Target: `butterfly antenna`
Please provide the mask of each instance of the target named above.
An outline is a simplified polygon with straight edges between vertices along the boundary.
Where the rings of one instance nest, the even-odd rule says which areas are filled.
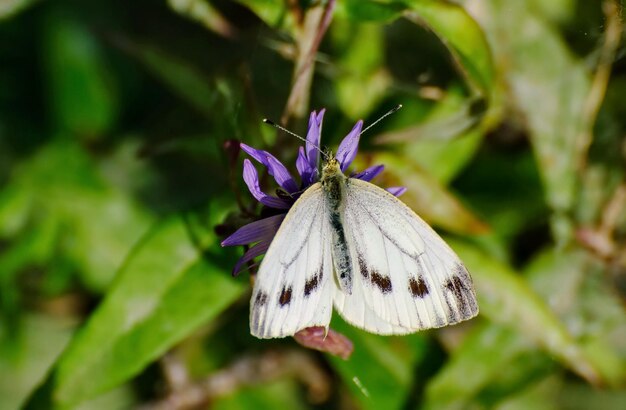
[[[268,119],[266,117],[263,121],[263,122],[274,127],[295,137],[305,142],[306,143],[310,144],[310,142],[306,140],[306,139],[295,133]],[[322,155],[323,157],[328,159],[328,155],[316,145],[312,146],[319,151]]]
[[[390,110],[375,121],[364,129],[363,129],[359,135],[361,135],[374,126],[385,118],[401,109],[402,108],[402,104],[397,105],[397,106]]]

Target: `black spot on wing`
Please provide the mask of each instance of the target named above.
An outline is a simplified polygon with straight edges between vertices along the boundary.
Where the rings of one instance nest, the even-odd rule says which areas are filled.
[[[469,273],[463,264],[458,264],[456,268],[457,275],[462,281],[466,287],[467,291],[466,295],[470,312],[470,316],[475,316],[478,312],[478,306],[475,293],[472,279]]]
[[[265,305],[267,301],[268,297],[268,295],[262,291],[260,290],[259,290],[255,298],[254,304],[259,307]]]
[[[288,287],[284,286],[281,291],[278,302],[281,307],[286,305],[290,303],[292,298],[292,286]]]
[[[263,308],[267,303],[269,298],[267,293],[261,290],[259,290],[254,297],[253,305],[251,310],[251,314],[250,323],[251,331],[256,334],[260,334],[262,325],[261,320]]]
[[[473,289],[473,282],[469,273],[463,264],[457,264],[457,265],[454,270],[456,274],[462,281],[465,284],[471,289]]]
[[[378,271],[374,270],[371,273],[371,282],[380,289],[383,294],[388,293],[392,291],[392,285],[390,277],[381,275]]]
[[[454,275],[445,283],[445,286],[448,290],[454,292],[456,297],[458,292],[459,295],[460,293],[464,288],[464,286],[461,280],[458,276]]]
[[[313,275],[310,279],[305,282],[304,291],[304,297],[309,296],[312,291],[316,290],[321,283],[323,276],[323,272],[322,268],[320,268],[317,273]]]
[[[455,267],[453,275],[444,285],[447,290],[451,292],[454,297],[456,304],[461,315],[461,319],[471,317],[476,314],[478,309],[470,276],[466,269],[463,265],[460,264]]]
[[[417,279],[413,278],[409,279],[409,289],[412,295],[415,299],[416,297],[423,298],[429,294],[429,288],[422,275],[419,275]]]

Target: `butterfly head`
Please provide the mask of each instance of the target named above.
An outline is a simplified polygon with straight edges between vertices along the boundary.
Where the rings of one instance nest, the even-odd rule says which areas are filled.
[[[332,157],[327,160],[324,164],[322,168],[322,175],[321,180],[322,184],[331,179],[342,178],[346,178],[341,170],[340,162],[336,158]]]

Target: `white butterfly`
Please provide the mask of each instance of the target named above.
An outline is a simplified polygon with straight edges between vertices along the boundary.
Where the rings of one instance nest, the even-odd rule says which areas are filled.
[[[457,323],[477,315],[478,307],[471,279],[464,265],[444,241],[408,207],[393,195],[373,184],[343,175],[337,159],[329,159],[323,167],[321,180],[308,188],[290,209],[268,249],[257,274],[251,301],[250,326],[251,334],[259,338],[273,338],[291,336],[304,328],[319,326],[328,328],[333,308],[350,324],[370,332],[383,335],[399,335]]]

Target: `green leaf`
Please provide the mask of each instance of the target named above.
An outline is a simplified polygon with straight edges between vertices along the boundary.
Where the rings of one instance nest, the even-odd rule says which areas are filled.
[[[302,401],[298,385],[295,380],[287,379],[279,379],[279,380],[252,387],[243,388],[234,392],[229,396],[218,398],[211,404],[211,408],[215,410],[246,410],[251,409],[266,410],[274,410],[278,408],[291,409],[298,410],[307,408]]]
[[[506,265],[494,260],[473,246],[457,241],[447,241],[467,266],[474,280],[478,297],[481,314],[495,322],[516,329],[521,337],[533,342],[539,347],[552,355],[564,365],[593,383],[598,383],[601,379],[598,369],[598,365],[580,346],[543,300],[533,291],[522,277]]]
[[[519,239],[519,235],[536,228],[546,220],[549,210],[543,199],[541,181],[534,156],[529,149],[517,150],[501,150],[488,144],[478,151],[469,167],[455,180],[455,185],[464,191],[464,198],[488,223],[503,245],[507,247],[505,254],[510,254],[516,250],[516,243]]]
[[[450,141],[434,141],[430,140],[418,141],[407,146],[405,152],[408,157],[412,158],[441,184],[448,184],[461,172],[464,166],[472,160],[474,154],[478,149],[483,139],[483,135],[479,130],[474,130],[463,134]]]
[[[531,348],[529,341],[510,329],[492,324],[484,324],[472,330],[458,349],[451,353],[450,359],[434,378],[430,382],[427,387],[425,408],[463,408],[468,405],[479,391],[489,384],[503,369],[507,369],[514,357]]]
[[[407,5],[398,1],[390,1],[386,2],[367,0],[347,0],[338,2],[337,11],[339,15],[345,13],[347,17],[356,21],[385,23],[394,20],[400,16],[402,11],[406,9]]]
[[[421,360],[426,350],[426,343],[423,335],[416,334],[402,337],[384,337],[364,332],[347,324],[337,316],[333,321],[331,327],[348,337],[354,344],[354,352],[348,360],[342,360],[334,356],[330,357],[332,365],[339,374],[352,394],[365,409],[397,409],[402,407],[408,395],[413,379],[413,368],[417,362]]]
[[[50,104],[56,120],[61,130],[72,132],[89,139],[97,138],[111,128],[117,118],[118,104],[114,80],[105,63],[105,59],[99,46],[94,37],[80,21],[59,14],[51,16],[45,31],[45,53],[51,96]]]
[[[9,339],[2,333],[3,327],[0,327],[0,395],[1,399],[0,408],[5,409],[17,409],[26,398],[28,394],[45,376],[46,372],[54,362],[71,338],[71,334],[75,325],[70,321],[53,316],[33,315],[25,315],[19,334],[10,336],[17,337],[18,343],[5,343]]]
[[[568,383],[560,389],[559,399],[560,409],[571,409],[575,410],[596,409],[621,409],[626,401],[626,391],[623,387],[620,389],[599,389],[580,383]]]
[[[120,272],[116,283],[85,326],[74,339],[57,364],[48,385],[52,384],[52,403],[59,408],[69,408],[94,397],[126,381],[204,323],[213,319],[242,294],[244,286],[231,278],[227,273],[212,262],[199,258],[198,253],[190,241],[185,225],[178,219],[172,219],[158,226],[144,238],[131,254]]]
[[[621,338],[614,335],[626,330],[626,313],[610,282],[606,280],[605,273],[597,271],[589,254],[581,249],[567,249],[560,251],[549,249],[538,254],[525,269],[526,276],[535,290],[546,302],[550,302],[555,312],[568,327],[575,330],[580,340],[579,344],[585,350],[603,379],[612,386],[619,386],[626,378],[626,361],[624,357],[626,350]]]
[[[423,120],[414,125],[397,130],[384,133],[375,138],[375,144],[400,144],[405,157],[409,158],[437,179],[440,183],[445,184],[457,175],[460,171],[473,157],[483,139],[483,133],[474,127],[480,119],[480,115],[474,112],[481,102],[468,100],[457,87],[449,89],[443,98],[431,109]]]
[[[499,61],[507,61],[503,71],[516,105],[525,116],[545,188],[547,203],[558,213],[553,221],[553,231],[561,242],[571,238],[571,228],[565,215],[571,210],[576,198],[577,170],[577,139],[587,125],[583,123],[581,115],[590,86],[590,80],[582,62],[572,56],[563,39],[549,26],[533,14],[524,2],[491,1],[485,14],[492,16],[482,22]]]
[[[15,185],[3,186],[0,192],[0,237],[7,238],[16,235],[23,229],[27,222],[28,217],[31,211],[32,200],[31,193]]]
[[[237,2],[247,7],[252,11],[269,26],[276,26],[285,16],[289,16],[285,3],[283,2],[272,0],[237,0]]]
[[[338,63],[345,75],[334,82],[337,90],[338,101],[341,108],[350,118],[357,119],[366,115],[377,105],[387,92],[391,82],[391,77],[383,67],[384,57],[384,32],[382,26],[358,24],[350,21],[337,20],[333,25],[332,34],[335,40],[335,46],[345,48]]]
[[[530,0],[528,3],[531,10],[536,13],[536,15],[544,17],[548,20],[552,20],[556,23],[570,23],[570,21],[578,12],[579,14],[581,10],[577,8],[577,2],[574,0],[553,0],[548,2],[541,0]]]
[[[237,31],[208,0],[168,0],[168,6],[178,13],[201,24],[208,29],[225,37],[234,37],[237,33]]]
[[[119,45],[139,61],[155,76],[184,101],[201,113],[212,118],[215,112],[215,106],[219,94],[215,84],[209,77],[191,64],[156,47],[148,44],[139,44],[126,40],[119,40]]]
[[[409,0],[411,10],[404,13],[406,18],[419,24],[424,24],[433,30],[433,31],[449,49],[458,64],[459,68],[466,78],[474,91],[486,98],[490,97],[494,88],[495,72],[490,49],[482,29],[472,17],[462,7],[452,3],[428,0]]]
[[[8,331],[7,338],[14,337],[18,327],[20,316],[20,304],[22,298],[19,279],[19,275],[25,268],[35,266],[44,266],[51,261],[55,244],[58,239],[59,226],[57,218],[46,218],[38,225],[32,227],[13,241],[0,252],[0,313],[3,320],[0,320],[0,332],[4,330]]]
[[[510,387],[527,379],[531,380],[546,373],[540,369],[546,363],[544,358],[533,361],[528,354],[538,349],[558,358],[561,363],[592,381],[605,380],[613,384],[623,379],[623,361],[611,353],[613,349],[605,344],[591,348],[585,343],[575,341],[562,322],[557,317],[548,307],[520,276],[504,265],[494,261],[469,245],[454,241],[449,241],[472,272],[479,299],[481,314],[496,322],[475,328],[457,351],[453,353],[451,359],[427,387],[427,408],[463,408],[471,403],[482,389],[492,390],[499,385]],[[533,285],[555,305],[568,312],[572,307],[562,304],[568,301],[575,302],[586,297],[571,295],[580,277],[575,271],[585,264],[580,254],[550,254],[539,256],[529,267]],[[580,317],[588,314],[576,310],[570,314],[577,316],[575,326],[580,327]],[[597,338],[606,340],[608,334],[597,334]],[[593,328],[597,330],[597,321]]]
[[[143,209],[122,191],[104,179],[94,160],[73,140],[51,142],[15,169],[13,180],[5,190],[19,199],[16,203],[26,203],[30,222],[43,227],[31,230],[49,235],[49,229],[43,226],[53,221],[62,227],[54,243],[50,244],[50,239],[33,239],[39,243],[40,254],[52,253],[52,249],[41,249],[45,245],[54,246],[54,251],[67,256],[81,268],[78,273],[86,286],[93,290],[102,291],[108,285],[129,249],[147,229],[151,219]],[[45,261],[41,257],[38,262]]]
[[[558,374],[552,374],[529,386],[525,389],[521,389],[509,395],[509,397],[501,401],[498,405],[498,410],[524,410],[532,408],[534,410],[559,410],[563,408],[572,408],[569,406],[564,406],[559,402],[558,397],[563,387]],[[593,408],[594,406],[585,408]]]

